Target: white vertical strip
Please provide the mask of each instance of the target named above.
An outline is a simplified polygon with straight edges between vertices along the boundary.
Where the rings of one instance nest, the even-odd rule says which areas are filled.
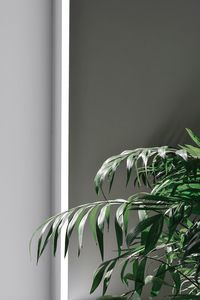
[[[61,102],[61,211],[64,211],[68,209],[68,175],[69,160],[68,156],[69,148],[69,34],[70,12],[70,0],[62,0],[62,72],[61,87],[62,91],[61,93],[62,97]],[[68,258],[64,259],[63,253],[64,245],[64,236],[62,233],[61,240],[61,293],[61,300],[68,300]]]

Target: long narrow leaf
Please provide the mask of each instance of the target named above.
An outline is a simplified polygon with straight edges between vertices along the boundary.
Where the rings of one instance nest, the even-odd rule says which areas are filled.
[[[102,263],[97,269],[93,277],[93,281],[92,286],[90,292],[90,294],[94,292],[99,285],[104,275],[106,269],[110,262],[111,261],[107,261],[107,262]]]
[[[162,232],[164,219],[163,215],[157,215],[157,217],[151,227],[147,235],[146,234],[145,249],[145,254],[149,253],[152,249],[154,249]]]
[[[146,219],[145,219],[137,224],[135,228],[133,228],[127,236],[127,245],[130,246],[136,237],[144,230],[150,226],[159,218],[160,218],[161,214],[157,214],[159,215],[155,215],[151,217],[149,217]]]
[[[200,138],[195,135],[191,129],[187,128],[186,129],[186,130],[191,138],[195,143],[196,145],[200,147]]]
[[[117,260],[113,260],[108,267],[106,271],[106,273],[104,277],[103,288],[103,294],[104,296],[106,292],[109,284],[110,282],[111,277],[113,272],[113,270],[116,264]]]
[[[118,255],[122,254],[121,253],[121,247],[123,243],[123,231],[121,227],[120,227],[118,222],[115,216],[115,230],[117,242],[118,248]]]
[[[164,281],[165,276],[167,269],[167,265],[165,264],[161,264],[158,269],[155,275],[155,278],[161,279],[156,281],[154,279],[151,291],[151,296],[153,297],[157,297],[159,293],[161,288]]]
[[[78,228],[78,242],[79,240],[78,245],[78,257],[80,254],[80,252],[83,245],[83,234],[85,225],[88,217],[93,208],[90,208],[87,212],[83,217],[80,222]]]
[[[146,263],[147,259],[145,258],[143,258],[140,263],[137,270],[135,281],[135,289],[138,294],[141,295],[143,287],[145,283],[144,281],[145,271]]]

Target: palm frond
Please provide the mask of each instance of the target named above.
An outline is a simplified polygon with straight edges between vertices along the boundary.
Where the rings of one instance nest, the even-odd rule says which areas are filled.
[[[122,163],[126,161],[126,165],[127,175],[126,184],[128,184],[132,173],[133,169],[135,169],[135,174],[134,178],[141,187],[141,183],[146,185],[149,176],[152,181],[157,181],[159,178],[167,175],[174,171],[177,165],[185,166],[184,162],[188,160],[188,156],[190,156],[185,149],[176,149],[165,146],[162,147],[140,148],[133,150],[127,150],[118,155],[111,157],[104,162],[100,169],[97,173],[94,180],[95,184],[95,188],[97,193],[98,194],[102,187],[104,181],[107,179],[109,183],[109,190],[111,190],[115,174],[118,168]]]
[[[60,235],[63,230],[65,237],[65,243],[64,256],[67,253],[70,239],[75,230],[78,235],[78,256],[83,248],[83,239],[85,226],[88,223],[91,230],[91,234],[100,251],[102,262],[95,272],[91,289],[91,294],[98,288],[101,282],[103,283],[103,297],[98,299],[124,299],[141,300],[143,289],[147,284],[151,284],[150,293],[152,298],[158,296],[163,285],[168,285],[171,290],[170,299],[200,299],[200,287],[199,283],[200,275],[200,180],[200,140],[190,129],[186,129],[195,146],[185,145],[174,148],[166,146],[161,147],[141,148],[125,151],[106,160],[95,177],[95,188],[98,195],[101,190],[105,199],[103,188],[104,181],[108,182],[109,191],[111,190],[117,170],[123,162],[126,166],[126,185],[131,180],[141,188],[146,184],[149,188],[149,192],[144,192],[140,189],[140,193],[135,193],[126,199],[107,200],[93,202],[76,207],[52,217],[45,221],[34,233],[30,243],[30,249],[33,240],[37,235],[37,252],[36,257],[37,263],[49,243],[55,256],[56,254]],[[118,297],[105,296],[116,265],[121,266],[121,271],[120,275],[122,283],[128,286],[130,281],[134,289],[129,289],[128,292]],[[109,225],[111,219],[115,226],[116,244],[117,248],[116,256],[104,262],[104,238],[105,224]],[[130,229],[129,222],[132,211],[137,211],[139,215],[139,222]],[[154,261],[156,265],[154,272],[147,273],[147,266],[149,261]],[[167,272],[171,277],[172,283],[166,282]]]

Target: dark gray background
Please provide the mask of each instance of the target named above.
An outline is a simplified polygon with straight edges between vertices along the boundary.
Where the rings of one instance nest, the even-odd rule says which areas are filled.
[[[72,0],[71,5],[70,88],[70,206],[96,200],[93,184],[93,177],[103,161],[108,157],[123,150],[143,146],[183,143],[186,139],[184,128],[189,127],[199,133],[199,102],[200,88],[199,84],[200,66],[199,54],[200,50],[200,1],[173,0],[169,1],[89,0]],[[69,300],[80,300],[95,299],[95,295],[91,298],[88,296],[93,272],[100,261],[98,250],[91,239],[91,235],[86,232],[83,253],[78,261],[76,252],[77,236],[73,237],[70,253],[69,266]],[[118,176],[112,197],[124,196],[130,193],[125,191],[124,183]],[[122,289],[117,274],[112,282],[110,293],[120,293]],[[108,249],[116,249],[112,232],[107,238]],[[97,295],[102,291],[98,290]]]

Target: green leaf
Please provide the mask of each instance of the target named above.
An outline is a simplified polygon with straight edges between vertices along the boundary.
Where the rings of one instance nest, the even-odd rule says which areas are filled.
[[[93,237],[94,241],[97,242],[96,224],[97,220],[97,215],[99,207],[99,205],[98,205],[94,207],[90,213],[88,219],[89,226],[91,230]]]
[[[84,212],[85,208],[79,208],[74,214],[70,221],[69,220],[69,225],[67,229],[67,233],[68,237],[70,237],[72,233],[77,221],[82,214]]]
[[[72,212],[73,212],[73,208],[72,210],[67,212],[63,214],[60,214],[57,218],[57,222],[55,221],[52,228],[52,235],[53,249],[53,253],[54,257],[56,255],[58,239],[61,231],[62,227],[68,219]]]
[[[78,257],[80,254],[81,249],[83,246],[83,238],[84,228],[88,217],[93,208],[92,208],[90,209],[89,209],[85,215],[84,215],[79,224],[78,229],[78,242],[79,240],[78,247]]]
[[[71,211],[61,213],[58,214],[49,218],[42,223],[34,232],[29,242],[29,253],[31,258],[32,256],[31,250],[33,240],[37,233],[38,234],[39,234],[37,250],[37,257],[38,255],[40,256],[41,251],[44,252],[40,249],[43,249],[44,244],[45,244],[45,248],[50,238],[52,233],[51,230],[54,229],[50,227],[49,231],[47,235],[47,241],[46,238],[43,245],[42,242],[44,238],[46,231],[49,227],[50,226],[52,226],[56,220],[64,215],[72,213],[73,209],[69,210]],[[39,260],[39,257],[38,258]]]
[[[106,204],[108,205],[103,206],[101,210],[100,209],[100,213],[98,217],[97,222],[99,229],[102,230],[104,229],[104,224],[106,219],[107,213],[107,209],[109,208],[110,204]]]
[[[121,271],[121,278],[122,282],[124,282],[128,287],[128,280],[135,281],[136,279],[138,268],[139,264],[138,259],[135,259],[132,264],[132,273],[128,273],[125,275],[124,275],[128,262],[129,264],[129,257],[125,262]]]
[[[180,223],[181,221],[184,217],[184,203],[181,203],[181,204],[174,208],[172,208],[170,209],[169,218],[169,222],[168,231],[169,229],[168,237],[168,241],[170,240],[174,233],[177,227]]]
[[[151,154],[149,149],[143,149],[139,155],[138,158],[141,158],[144,166],[145,174],[144,179],[143,181],[145,185],[146,183],[146,178],[148,174],[147,166],[148,160],[150,156],[150,154]]]
[[[109,233],[110,221],[110,210],[111,212],[110,206],[108,206],[106,212],[106,218],[105,216],[107,224],[107,229]]]
[[[128,220],[127,221],[128,215],[126,213],[127,207],[127,203],[123,203],[117,210],[116,212],[115,223],[115,228],[117,240],[118,248],[118,252],[120,256],[121,251],[121,247],[123,243],[123,231],[124,229],[126,233],[127,232]],[[124,217],[125,215],[125,219],[124,221]]]
[[[186,162],[188,158],[187,151],[183,149],[179,150],[178,149],[175,153],[177,154],[175,155],[178,155],[184,159]]]
[[[98,244],[102,260],[103,262],[104,256],[104,245],[103,232],[104,231],[100,230],[98,225],[96,221],[96,231]]]
[[[97,173],[94,180],[96,193],[98,194],[100,189],[102,188],[102,184],[107,176],[110,182],[110,186],[109,189],[111,189],[115,173],[115,172],[121,161],[125,159],[128,156],[129,152],[125,153],[125,152],[118,155],[114,156],[106,160],[101,167]]]
[[[135,279],[136,279],[138,267],[139,265],[138,259],[135,259],[132,264],[132,272]]]
[[[110,204],[107,204],[101,209],[97,220],[96,227],[97,238],[100,251],[102,259],[103,261],[104,255],[104,243],[103,239],[104,225],[106,219],[107,213],[107,209],[109,208]]]
[[[94,292],[96,290],[100,283],[104,275],[106,269],[110,262],[111,261],[107,261],[103,263],[97,268],[97,269],[95,273],[94,273],[92,286],[90,292],[90,294]]]
[[[163,215],[157,215],[157,217],[154,222],[149,231],[146,237],[145,248],[144,254],[145,252],[145,254],[149,253],[152,249],[154,249],[162,232],[164,219]]]
[[[187,128],[186,129],[186,130],[190,136],[193,141],[194,141],[196,145],[200,147],[200,138],[199,138],[195,135],[191,129]]]
[[[128,258],[123,265],[123,267],[122,267],[120,275],[122,283],[126,283],[124,284],[128,285],[128,283],[126,279],[125,278],[125,274],[124,276],[126,268],[129,262]]]
[[[165,276],[167,269],[167,265],[165,264],[161,264],[158,269],[155,275],[155,278],[159,280],[154,280],[153,283],[151,291],[151,296],[154,297],[158,296],[159,293],[161,288],[164,281]]]
[[[126,242],[127,240],[127,245],[130,246],[136,237],[143,231],[147,228],[151,226],[154,222],[162,216],[162,214],[159,214],[152,216],[145,219],[137,224],[135,228],[133,228],[127,236]]]
[[[39,258],[43,253],[52,235],[53,224],[51,225],[46,237],[44,242],[43,245],[39,245],[41,246],[38,250],[38,256],[37,260],[38,262]],[[40,249],[41,247],[41,251]]]
[[[143,258],[140,263],[137,270],[135,281],[135,289],[138,294],[141,295],[143,287],[145,283],[144,281],[145,271],[146,264],[147,258]]]
[[[137,181],[138,183],[139,188],[141,186],[141,182],[139,174],[138,162],[139,156],[135,161],[134,165],[136,173],[135,185]]]
[[[37,244],[37,263],[38,263],[41,253],[41,249],[43,253],[44,250],[43,249],[42,243],[44,235],[47,229],[51,223],[51,222],[54,222],[55,218],[51,217],[53,218],[50,218],[43,223],[43,224],[39,226],[33,234],[30,241],[29,246],[29,251],[31,256],[31,249],[32,241],[36,233],[40,232]],[[50,226],[50,231],[52,230]],[[53,226],[53,223],[52,224],[51,226]],[[48,237],[48,234],[47,235]]]
[[[127,160],[127,168],[126,166],[127,170],[127,173],[126,186],[128,185],[130,178],[132,170],[135,160],[135,153],[134,153],[128,157]]]
[[[117,160],[115,160],[115,161],[112,165],[108,174],[109,182],[110,180],[109,189],[109,194],[110,192],[111,191],[114,179],[116,170],[119,165],[121,161],[121,159]]]
[[[166,156],[166,152],[168,147],[166,146],[161,146],[163,147],[159,147],[158,150],[158,154],[163,160]]]
[[[169,271],[171,272],[170,273],[175,284],[176,294],[178,294],[180,290],[181,284],[181,280],[179,272],[178,272],[173,269]]]
[[[117,241],[118,249],[118,255],[122,254],[121,253],[121,247],[123,243],[123,231],[121,227],[120,227],[118,222],[117,221],[116,216],[115,219],[115,229]]]
[[[103,288],[103,294],[104,296],[107,290],[108,286],[109,285],[113,270],[116,264],[117,260],[115,260],[111,262],[106,271],[106,273],[104,277]]]
[[[127,203],[124,203],[120,206],[119,207],[116,212],[116,220],[123,231],[124,225],[124,212],[127,206]]]
[[[73,216],[69,222],[66,229],[65,238],[65,249],[64,256],[66,256],[68,248],[70,238],[74,228],[77,222],[79,225],[79,222],[82,216],[83,211],[84,213],[85,208],[79,208],[74,214]]]
[[[124,230],[125,236],[127,236],[128,228],[129,220],[129,216],[130,210],[128,204],[124,212],[124,218],[123,216],[124,222]]]
[[[186,150],[189,154],[195,157],[199,157],[200,155],[200,149],[191,145],[184,145],[186,146],[182,146],[182,149]]]
[[[53,249],[53,253],[54,257],[56,255],[57,247],[58,239],[60,232],[60,227],[62,223],[62,218],[59,218],[61,219],[57,221],[57,224],[55,221],[52,227],[52,235]]]
[[[69,223],[68,223],[65,234],[65,245],[64,252],[64,256],[65,258],[68,250],[69,242],[69,238],[67,233],[69,225]]]

